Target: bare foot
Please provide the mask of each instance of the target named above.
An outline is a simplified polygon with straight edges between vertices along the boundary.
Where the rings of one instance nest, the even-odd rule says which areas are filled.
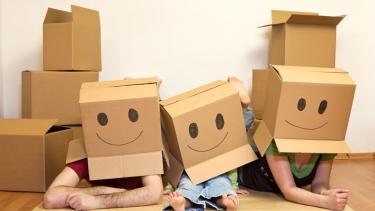
[[[247,108],[250,102],[250,98],[247,93],[247,91],[242,81],[235,77],[228,77],[227,81],[237,90],[239,91],[241,102],[243,108]]]
[[[227,196],[225,193],[219,200],[218,203],[224,207],[225,207],[227,211],[234,211],[238,209],[239,203],[238,199],[236,195],[231,195]]]
[[[171,192],[168,197],[168,201],[170,205],[171,206],[172,206],[175,211],[184,211],[185,209],[185,205],[186,201],[185,199],[180,192]]]

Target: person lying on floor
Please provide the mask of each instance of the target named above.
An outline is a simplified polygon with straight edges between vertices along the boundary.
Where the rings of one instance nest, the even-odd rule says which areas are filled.
[[[50,209],[63,208],[72,208],[76,210],[87,210],[109,208],[130,207],[151,205],[160,203],[163,190],[161,175],[153,175],[140,177],[136,177],[90,181],[89,177],[87,159],[83,159],[67,164],[61,173],[57,176],[48,189],[44,196],[43,204],[44,208]],[[76,187],[81,179],[85,179],[92,185],[91,187],[83,188]]]
[[[323,154],[301,153],[280,153],[273,139],[264,156],[261,156],[256,146],[252,146],[259,159],[243,166],[238,169],[238,176],[240,185],[254,190],[281,193],[287,200],[302,204],[334,210],[343,210],[347,204],[349,193],[348,189],[337,188],[331,189],[329,183],[333,160],[336,154]],[[311,192],[302,187],[311,185]]]

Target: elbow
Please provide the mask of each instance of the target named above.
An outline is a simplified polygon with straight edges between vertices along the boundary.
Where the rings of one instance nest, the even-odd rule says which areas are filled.
[[[43,207],[46,209],[52,209],[61,208],[65,207],[64,202],[60,202],[62,201],[56,195],[54,190],[48,190],[45,194],[43,200]]]
[[[293,202],[295,202],[295,198],[293,196],[292,192],[289,190],[282,190],[283,197],[287,200]]]
[[[56,202],[55,197],[51,194],[49,194],[48,192],[44,195],[43,202],[43,207],[46,209],[52,209],[56,208]]]

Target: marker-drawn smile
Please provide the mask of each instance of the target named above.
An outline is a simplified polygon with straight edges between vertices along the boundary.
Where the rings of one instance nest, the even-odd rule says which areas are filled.
[[[298,126],[292,123],[287,120],[284,121],[286,122],[292,126],[293,126],[300,129],[309,130],[314,130],[319,129],[323,127],[329,123],[327,122],[326,122],[319,126],[314,128],[307,128],[299,126]]]
[[[109,145],[116,146],[121,146],[129,144],[135,141],[142,135],[143,131],[144,130],[142,130],[135,139],[132,140],[124,143],[116,144],[109,142],[105,140],[97,133],[96,134],[99,139],[103,142]]]
[[[199,152],[206,152],[218,147],[220,145],[224,142],[228,134],[228,133],[227,131],[224,137],[219,143],[214,146],[210,148],[205,150],[201,150],[195,149],[189,145],[187,145],[191,150]]]

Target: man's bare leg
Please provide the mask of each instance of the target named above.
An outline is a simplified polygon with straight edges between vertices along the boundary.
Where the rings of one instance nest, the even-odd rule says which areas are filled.
[[[242,81],[235,77],[228,77],[227,81],[237,90],[239,91],[241,102],[242,107],[245,109],[249,106],[250,102],[250,98],[247,93],[247,91]]]

